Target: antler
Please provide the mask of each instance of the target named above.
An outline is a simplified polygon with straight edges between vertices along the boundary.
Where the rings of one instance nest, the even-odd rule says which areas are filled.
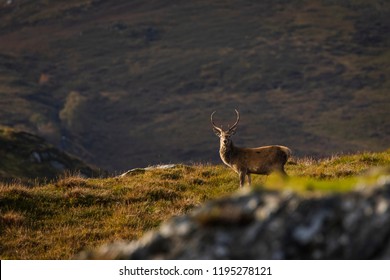
[[[235,109],[236,115],[237,115],[237,119],[236,122],[232,125],[233,126],[229,128],[229,132],[235,132],[233,131],[237,128],[236,127],[238,124],[240,117],[239,113],[237,109]]]
[[[237,117],[236,122],[229,128],[227,132],[229,133],[233,133],[233,135],[238,124],[240,117],[239,113],[237,109],[235,109],[235,110]],[[216,112],[215,110],[211,115],[211,124],[212,124],[214,129],[220,133],[223,131],[222,127],[222,125],[220,129],[216,124],[215,124],[213,120],[213,116]]]
[[[213,120],[213,116],[216,112],[215,110],[211,115],[211,124],[212,124],[214,129],[221,133],[222,131],[222,129],[216,126],[216,125]]]

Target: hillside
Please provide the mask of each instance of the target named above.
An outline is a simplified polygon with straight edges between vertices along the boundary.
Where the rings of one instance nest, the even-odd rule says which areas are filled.
[[[97,168],[93,168],[87,165],[80,160],[61,151],[49,144],[44,139],[28,133],[16,131],[10,128],[4,127],[0,127],[0,182],[20,182],[32,184],[49,180],[57,179],[66,175],[75,174],[85,177],[97,176],[101,173]]]
[[[97,178],[64,177],[54,182],[32,186],[0,183],[0,259],[69,259],[85,248],[95,248],[103,244],[121,240],[132,240],[140,238],[145,232],[156,228],[163,222],[174,216],[186,214],[207,201],[233,194],[238,190],[238,177],[232,171],[221,165],[178,165],[169,169],[137,169],[123,177]],[[345,193],[362,186],[368,188],[383,175],[388,177],[388,173],[367,172],[368,169],[390,166],[390,150],[380,153],[367,153],[316,160],[304,158],[287,165],[286,171],[291,176],[287,181],[275,176],[253,176],[254,189],[260,190],[289,191],[308,197],[319,197],[335,193]]]
[[[254,146],[273,144],[280,144],[290,146],[296,155],[322,156],[359,151],[382,151],[388,148],[390,141],[389,94],[390,36],[390,5],[388,1],[330,0],[256,1],[247,0],[179,1],[154,0],[150,1],[101,0],[33,1],[2,1],[0,10],[0,124],[40,135],[57,147],[101,168],[116,171],[159,163],[178,162],[218,162],[217,141],[210,128],[209,117],[212,111],[217,110],[217,123],[226,124],[234,120],[234,108],[238,108],[242,116],[236,139],[238,145]]]

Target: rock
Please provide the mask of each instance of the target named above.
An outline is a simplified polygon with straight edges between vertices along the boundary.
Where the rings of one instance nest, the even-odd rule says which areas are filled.
[[[62,163],[56,160],[51,160],[50,163],[52,167],[60,171],[64,171],[66,168],[66,166]]]
[[[149,233],[138,241],[109,244],[95,250],[81,252],[77,258],[86,259],[390,259],[390,179],[388,169],[385,175],[370,177],[368,187],[361,187],[365,180],[359,181],[359,189],[350,193],[306,198],[291,193],[255,190],[248,190],[229,197],[209,202],[187,215],[174,218],[166,222],[157,230]]]
[[[163,169],[170,169],[175,168],[180,166],[184,166],[183,165],[175,164],[164,164],[162,165],[157,165],[146,167],[145,170]]]
[[[146,172],[144,171],[159,169],[169,169],[178,167],[184,165],[172,164],[166,164],[162,165],[157,165],[151,166],[144,168],[135,168],[125,172],[118,176],[119,177],[134,176],[132,175],[142,174]]]
[[[145,168],[136,168],[125,172],[118,176],[119,177],[133,176],[138,174],[142,174],[146,172]]]
[[[31,162],[41,163],[42,161],[40,154],[38,152],[34,151],[31,155],[30,158]]]

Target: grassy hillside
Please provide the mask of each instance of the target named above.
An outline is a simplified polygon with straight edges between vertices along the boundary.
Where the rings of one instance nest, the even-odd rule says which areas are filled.
[[[147,231],[156,227],[163,221],[173,216],[184,214],[205,201],[234,193],[238,188],[238,178],[232,171],[221,165],[179,165],[171,169],[136,170],[128,176],[102,179],[85,179],[77,177],[64,177],[53,183],[27,187],[22,184],[0,184],[0,259],[68,259],[83,249],[95,247],[105,243],[121,239],[130,240],[138,238]],[[361,179],[360,175],[366,170],[378,166],[390,166],[390,151],[379,153],[369,153],[315,160],[306,158],[297,160],[287,165],[287,171],[291,176],[288,180],[283,180],[275,176],[253,176],[255,187],[270,189],[296,191],[303,195],[322,195],[327,193],[348,191],[356,187],[363,180],[369,184],[371,180],[376,180],[375,175]]]
[[[0,127],[0,182],[20,182],[32,184],[49,180],[55,179],[66,174],[76,173],[83,177],[97,176],[100,172],[97,168],[93,168],[87,165],[80,160],[61,151],[49,144],[43,139],[34,135],[24,132],[19,132],[7,127]]]
[[[390,8],[388,1],[330,0],[256,1],[245,0],[181,1],[129,1],[121,0],[14,1],[8,5],[5,0],[0,7],[0,123],[40,135],[55,145],[105,169],[120,170],[164,162],[218,162],[217,142],[210,128],[209,119],[211,111],[218,110],[218,123],[230,123],[234,117],[234,108],[238,108],[243,116],[237,135],[237,144],[251,146],[274,144],[289,145],[297,155],[330,155],[336,152],[367,151],[380,151],[388,148],[390,140],[390,122],[388,117],[390,78],[389,28]]]

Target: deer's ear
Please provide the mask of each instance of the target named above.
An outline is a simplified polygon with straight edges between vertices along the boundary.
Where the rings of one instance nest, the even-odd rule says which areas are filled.
[[[221,134],[220,131],[214,128],[213,130],[215,134],[216,134],[219,138]]]

